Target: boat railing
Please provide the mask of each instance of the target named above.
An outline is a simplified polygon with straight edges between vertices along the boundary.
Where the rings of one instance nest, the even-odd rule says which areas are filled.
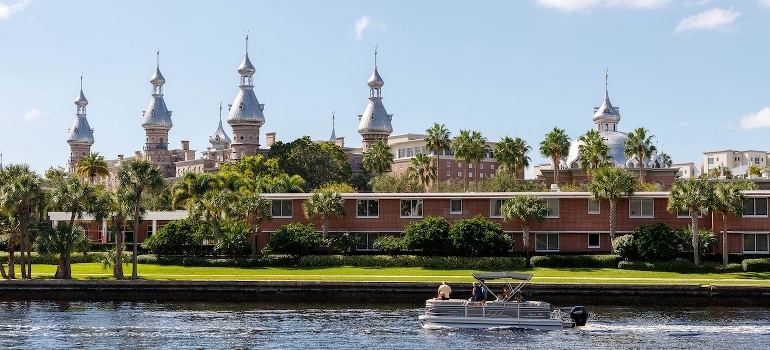
[[[426,306],[426,314],[433,316],[456,317],[482,317],[505,318],[536,318],[549,317],[551,313],[550,307],[547,303],[531,302],[524,303],[505,301],[492,301],[485,303],[480,303],[464,300],[451,300],[447,301],[430,301]]]

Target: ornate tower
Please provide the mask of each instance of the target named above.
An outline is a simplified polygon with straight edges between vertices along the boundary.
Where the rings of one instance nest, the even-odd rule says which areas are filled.
[[[231,125],[233,134],[231,160],[240,160],[242,155],[256,155],[260,145],[259,140],[260,128],[266,122],[263,114],[264,104],[260,104],[253,90],[253,76],[255,69],[250,60],[248,54],[248,31],[246,34],[246,51],[244,59],[238,68],[238,72],[241,77],[240,89],[233,103],[230,107],[227,123]]]
[[[329,141],[334,142],[336,142],[337,139],[335,131],[335,112],[333,112],[332,115],[332,130],[331,135]]]
[[[375,141],[382,140],[387,142],[389,136],[393,130],[391,122],[392,120],[392,115],[387,113],[383,104],[382,105],[381,89],[384,83],[377,70],[377,46],[375,46],[374,55],[374,70],[367,83],[370,89],[370,93],[369,102],[363,114],[359,116],[359,122],[358,131],[362,136],[362,149],[365,153]]]
[[[620,116],[618,107],[613,107],[608,96],[608,70],[605,70],[605,94],[602,106],[594,108],[594,113],[593,120],[596,125],[596,131],[617,131],[617,125],[621,118]]]
[[[69,130],[68,135],[67,142],[70,146],[70,156],[68,164],[68,173],[75,173],[77,162],[84,156],[90,154],[90,149],[94,142],[93,130],[88,123],[86,116],[86,107],[88,102],[83,93],[83,77],[81,74],[81,85],[80,92],[74,103],[76,104],[77,108],[75,121]]]
[[[211,145],[205,153],[205,158],[217,161],[220,164],[229,160],[231,155],[231,140],[223,128],[222,121],[222,105],[220,101],[219,114],[219,123],[217,128],[213,135],[210,136],[209,141]]]
[[[143,121],[142,126],[145,130],[146,136],[146,141],[144,149],[144,157],[148,160],[161,166],[165,177],[171,177],[175,175],[175,171],[168,147],[168,134],[173,125],[171,117],[173,111],[169,111],[164,100],[163,87],[165,80],[159,69],[159,49],[157,53],[156,70],[152,76],[150,82],[153,87],[152,98],[146,111],[143,111]]]

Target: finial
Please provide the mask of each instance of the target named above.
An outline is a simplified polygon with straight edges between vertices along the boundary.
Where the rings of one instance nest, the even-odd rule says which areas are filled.
[[[219,110],[219,116],[220,122],[221,124],[222,116],[222,101],[220,101]]]
[[[333,111],[332,116],[333,130],[335,126],[335,111]]]
[[[374,56],[375,70],[377,67],[377,55],[378,45],[375,44],[374,49]]]
[[[608,94],[608,70],[606,67],[605,72],[605,93]]]
[[[158,45],[156,52],[156,68],[159,68],[159,47]]]
[[[82,93],[83,87],[83,72],[81,72],[80,81],[80,89]]]
[[[249,30],[247,30],[245,36],[245,44],[246,54],[248,57],[248,46],[249,34]]]

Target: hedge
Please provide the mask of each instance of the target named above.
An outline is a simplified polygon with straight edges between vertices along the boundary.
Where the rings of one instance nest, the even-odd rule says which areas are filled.
[[[300,257],[298,266],[307,267],[348,266],[359,267],[421,267],[435,269],[462,269],[488,271],[515,270],[524,267],[524,258],[520,257],[468,257],[450,256],[444,257],[404,255],[389,256],[379,255],[358,255],[354,256],[334,255],[316,255]]]
[[[697,265],[687,260],[679,259],[673,261],[659,262],[623,261],[618,263],[617,269],[649,271],[660,271],[682,273],[718,273],[743,272],[744,268],[741,264],[733,263],[726,266],[719,263],[711,262],[707,262]]]
[[[534,267],[559,268],[616,268],[620,257],[616,255],[544,255],[542,256],[534,256],[531,260],[531,265]]]
[[[751,272],[770,272],[770,258],[764,258],[762,259],[744,259],[741,265],[744,271]]]

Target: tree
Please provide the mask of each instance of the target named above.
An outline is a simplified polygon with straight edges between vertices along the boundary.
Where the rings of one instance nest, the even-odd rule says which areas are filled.
[[[658,221],[658,223],[648,224],[638,226],[634,231],[633,236],[633,240],[636,247],[636,252],[643,261],[665,261],[675,259],[678,255],[682,248],[684,239],[680,239],[680,236],[667,224]]]
[[[490,148],[487,144],[487,139],[481,133],[477,131],[473,131],[471,134],[470,144],[471,150],[469,161],[470,161],[475,163],[476,175],[474,183],[474,191],[478,192],[478,184],[481,179],[478,170],[479,170],[481,161],[490,153]]]
[[[457,220],[451,227],[449,234],[455,249],[467,256],[492,256],[505,254],[511,245],[511,239],[504,233],[500,224],[488,220],[480,215],[478,215],[473,218]]]
[[[404,235],[402,241],[405,248],[411,250],[416,249],[420,249],[432,256],[438,255],[451,246],[449,238],[450,223],[444,217],[432,217],[428,216],[420,221],[410,223],[404,227]]]
[[[75,173],[80,176],[89,178],[90,183],[93,183],[97,177],[105,177],[109,175],[109,167],[103,156],[100,156],[98,152],[93,152],[84,156],[77,161],[75,168]]]
[[[550,158],[552,160],[552,164],[554,171],[554,183],[558,185],[558,173],[561,159],[568,154],[570,145],[569,139],[564,130],[555,127],[552,131],[545,135],[545,139],[540,144],[540,152],[542,156]]]
[[[523,231],[523,243],[525,254],[526,267],[530,267],[530,257],[529,253],[530,239],[529,240],[531,223],[535,221],[540,221],[544,219],[548,212],[548,206],[545,200],[539,197],[527,195],[517,196],[512,199],[506,201],[501,208],[501,214],[504,220],[520,220]]]
[[[428,190],[430,186],[432,181],[435,181],[436,173],[432,164],[432,159],[424,153],[417,153],[411,160],[412,165],[409,169],[413,171],[418,180],[423,186],[426,191]]]
[[[609,155],[609,149],[600,133],[596,130],[592,129],[578,139],[583,143],[578,145],[578,149],[580,156],[580,164],[582,169],[587,172],[590,178],[595,170],[602,166],[605,166],[610,164],[611,159]]]
[[[754,176],[758,177],[761,176],[762,170],[759,166],[755,164],[751,164],[748,170],[749,176]]]
[[[344,150],[333,142],[313,142],[308,135],[289,143],[277,142],[272,145],[268,154],[268,158],[276,158],[281,169],[290,176],[297,175],[306,180],[304,192],[308,192],[325,184],[346,182],[351,177],[352,172],[347,155]]]
[[[383,193],[415,193],[424,191],[424,186],[418,181],[416,177],[404,172],[403,174],[388,174],[381,176],[379,176],[371,180],[371,184],[372,192]]]
[[[467,130],[461,130],[460,133],[451,144],[452,151],[454,152],[455,159],[464,159],[469,165],[475,156],[474,153],[473,139],[472,141],[471,131]],[[463,191],[467,191],[468,179],[468,166],[465,166],[463,173]]]
[[[59,223],[56,228],[47,227],[41,231],[41,235],[36,242],[38,252],[42,254],[58,254],[59,265],[55,274],[55,278],[60,279],[71,279],[71,253],[76,250],[87,251],[88,242],[85,238],[85,234],[82,228],[78,226],[71,226],[65,223]]]
[[[289,254],[297,256],[307,255],[324,244],[324,240],[319,234],[315,232],[311,224],[305,225],[298,223],[292,223],[279,227],[271,236],[268,246],[274,251],[278,253]]]
[[[730,169],[723,165],[716,166],[718,167],[713,168],[709,171],[707,176],[710,178],[717,178],[732,179],[733,175],[731,169]]]
[[[97,209],[93,209],[96,202],[96,188],[90,183],[86,183],[78,177],[73,177],[58,185],[54,190],[51,197],[51,201],[54,209],[63,211],[70,212],[70,218],[67,226],[71,232],[64,232],[61,227],[54,228],[46,232],[48,235],[48,245],[43,245],[48,251],[60,254],[59,259],[59,264],[54,278],[71,279],[71,265],[70,267],[72,249],[81,241],[71,236],[76,232],[75,221],[76,218],[82,218],[83,212],[94,212],[97,216],[97,221],[101,221],[105,214]],[[82,230],[77,231],[82,235]]]
[[[215,187],[214,189],[205,193],[199,203],[203,216],[207,219],[211,221],[214,235],[213,240],[213,244],[216,245],[219,241],[220,231],[221,225],[220,221],[233,201],[237,198],[236,193],[229,189],[218,189]]]
[[[126,163],[119,168],[117,178],[119,185],[119,191],[126,192],[132,202],[133,210],[133,248],[132,271],[132,279],[137,279],[138,236],[140,217],[142,210],[142,194],[145,192],[151,192],[159,190],[164,187],[163,173],[159,166],[146,160],[135,160]]]
[[[0,206],[7,215],[14,218],[18,224],[18,230],[11,231],[8,243],[9,256],[8,261],[8,274],[9,278],[15,278],[15,261],[14,257],[17,240],[21,251],[20,258],[20,265],[22,273],[22,278],[31,278],[31,242],[29,234],[30,221],[33,215],[30,209],[35,208],[36,202],[44,199],[40,183],[42,179],[26,165],[11,165],[0,171]]]
[[[715,212],[721,213],[722,217],[722,251],[723,265],[727,265],[729,256],[728,251],[728,215],[739,216],[743,215],[743,203],[746,197],[739,186],[734,183],[729,183],[721,182],[714,185],[714,198],[711,209]]]
[[[257,253],[257,239],[259,230],[261,224],[271,219],[271,201],[265,198],[259,192],[250,192],[241,196],[235,204],[235,212],[239,213],[246,221],[250,228],[249,232],[252,239],[252,257],[256,257]]]
[[[527,153],[531,150],[531,146],[527,145],[526,141],[518,137],[514,138],[507,136],[505,136],[497,143],[493,152],[494,157],[507,172],[511,174],[514,179],[516,178],[519,170],[529,166],[531,160]]]
[[[426,130],[427,136],[425,139],[426,148],[428,151],[436,154],[436,180],[435,184],[436,188],[436,192],[439,192],[439,180],[438,182],[440,171],[440,157],[443,152],[450,149],[451,144],[450,139],[451,133],[447,130],[443,124],[434,123],[432,127]]]
[[[605,199],[609,201],[610,240],[614,241],[616,232],[617,210],[617,202],[620,197],[624,196],[629,196],[634,193],[637,181],[634,178],[626,169],[612,166],[604,166],[596,170],[588,187],[593,200],[598,201]]]
[[[304,213],[307,218],[317,217],[320,219],[322,226],[322,238],[325,240],[327,236],[331,219],[334,217],[344,217],[346,214],[344,205],[345,201],[339,193],[327,191],[322,192],[314,192],[303,204]]]
[[[391,172],[391,165],[394,159],[392,152],[391,147],[381,140],[377,140],[371,146],[363,156],[363,166],[365,170],[375,173],[379,176],[386,172]]]
[[[691,219],[692,243],[694,250],[694,264],[699,265],[699,251],[698,216],[702,213],[708,213],[711,205],[714,199],[714,191],[705,176],[695,178],[691,178],[685,181],[675,181],[671,187],[667,210],[671,212],[686,211],[689,213]]]
[[[669,168],[673,163],[671,156],[667,153],[663,152],[665,153],[660,153],[660,156],[662,160],[663,164],[664,167]]]
[[[626,156],[630,158],[635,157],[639,162],[639,178],[641,183],[644,183],[644,177],[643,170],[645,166],[644,164],[644,160],[649,158],[656,148],[652,143],[652,139],[655,135],[648,135],[649,130],[642,127],[640,127],[627,134],[628,138],[624,145],[624,152]]]

